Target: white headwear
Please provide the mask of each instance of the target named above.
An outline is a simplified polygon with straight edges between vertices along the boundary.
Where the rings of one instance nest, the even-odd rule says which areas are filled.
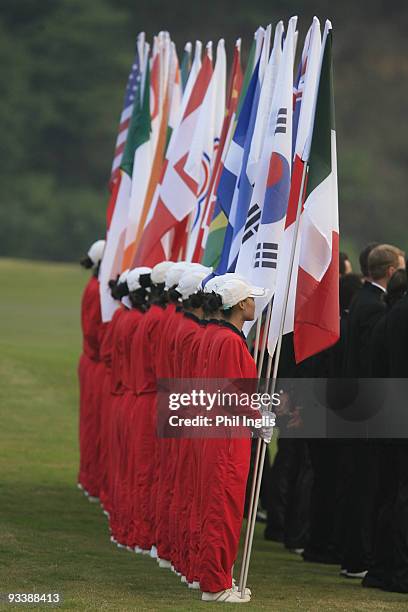
[[[224,280],[218,287],[216,292],[222,298],[223,309],[227,309],[232,307],[249,297],[262,297],[266,295],[267,291],[265,288],[254,286],[250,284],[246,281],[240,278],[233,278],[224,278]]]
[[[152,270],[151,275],[151,279],[154,284],[160,284],[165,282],[166,274],[171,267],[175,265],[175,262],[169,261],[164,261],[155,265]]]
[[[207,270],[193,268],[186,271],[182,275],[176,288],[177,292],[181,295],[182,299],[184,300],[188,299],[191,295],[195,294],[200,288],[201,281],[212,272],[210,268],[205,269]]]
[[[104,252],[105,246],[105,240],[98,240],[92,244],[87,254],[95,266],[97,266],[100,262],[102,258]]]
[[[119,277],[117,285],[118,284],[120,284],[126,282],[128,274],[129,274],[129,269],[123,271]]]
[[[151,268],[147,267],[139,267],[132,269],[129,273],[127,277],[127,284],[130,292],[134,291],[141,288],[140,281],[140,276],[145,274],[149,274],[151,272]]]
[[[178,262],[170,269],[166,275],[165,288],[169,289],[174,286],[177,285],[184,273],[189,272],[198,271],[205,272],[206,277],[212,272],[212,268],[208,268],[199,263],[189,262]]]
[[[226,280],[231,279],[235,279],[246,280],[240,274],[236,273],[225,273],[225,274],[213,277],[207,282],[203,288],[204,292],[209,293],[213,292],[217,293],[218,287],[222,285]]]
[[[178,284],[179,281],[182,275],[188,270],[190,266],[189,262],[182,261],[175,263],[173,267],[167,271],[165,281],[165,289],[169,289]]]

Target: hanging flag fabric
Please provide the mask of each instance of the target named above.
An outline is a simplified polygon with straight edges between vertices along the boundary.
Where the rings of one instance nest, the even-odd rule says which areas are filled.
[[[228,270],[229,258],[231,246],[234,235],[234,230],[233,221],[235,220],[236,204],[239,194],[239,181],[245,154],[245,144],[247,139],[251,137],[254,123],[254,117],[252,110],[254,102],[258,89],[259,59],[257,65],[252,76],[238,120],[234,133],[225,161],[219,183],[217,194],[217,199],[222,210],[228,221],[221,253],[219,263],[216,270],[217,274],[223,274]]]
[[[248,169],[251,151],[253,152],[253,157],[259,155],[259,149],[263,139],[264,125],[268,115],[268,108],[267,99],[270,93],[264,89],[264,79],[265,69],[268,63],[270,47],[271,27],[270,24],[265,31],[259,60],[258,79],[251,111],[251,116],[245,140],[243,160],[239,180],[237,184],[238,196],[234,197],[229,219],[229,223],[232,228],[232,236],[228,259],[228,269],[232,273],[235,269],[247,218],[253,187],[253,181]],[[252,159],[252,168],[258,163],[259,159]],[[266,90],[270,84],[266,82]]]
[[[240,59],[241,39],[238,39],[235,44],[233,60],[227,96],[226,111],[223,123],[219,145],[211,176],[209,188],[205,203],[199,235],[198,235],[194,252],[192,256],[192,261],[197,262],[201,261],[205,252],[209,229],[215,206],[216,200],[215,196],[218,186],[222,168],[231,138],[232,129],[239,96],[242,84],[242,72]],[[207,256],[212,257],[210,253],[207,250]]]
[[[164,161],[162,167],[160,180],[156,186],[152,201],[148,210],[146,200],[143,212],[140,218],[135,242],[136,246],[133,264],[137,266],[137,251],[146,223],[152,218],[158,203],[162,176],[168,164],[168,161],[171,157],[174,145],[177,141],[177,134],[181,119],[184,115],[188,103],[202,65],[201,61],[202,45],[201,41],[196,41],[194,59],[190,71],[186,86],[182,96],[180,111],[179,110],[180,117],[171,133],[167,147]],[[171,241],[167,236],[168,245],[164,247],[165,252],[169,252]],[[182,232],[178,232],[178,237],[182,236]]]
[[[125,92],[123,107],[121,114],[115,148],[114,157],[112,165],[110,183],[112,184],[118,176],[121,161],[126,142],[127,134],[132,113],[135,96],[135,92],[141,77],[141,62],[143,62],[143,58],[141,50],[141,45],[144,49],[145,32],[138,34],[135,55],[129,75]]]
[[[183,54],[180,67],[181,79],[181,84],[182,90],[184,93],[188,79],[191,67],[192,42],[187,42],[184,48]]]
[[[129,213],[129,209],[132,181],[132,175],[135,153],[138,147],[143,144],[148,126],[141,126],[141,118],[143,117],[141,95],[141,83],[148,84],[148,69],[145,61],[146,70],[134,91],[135,95],[131,119],[125,146],[122,157],[119,175],[112,193],[115,197],[112,203],[112,216],[107,236],[105,249],[100,271],[100,285],[102,321],[110,321],[116,308],[116,304],[110,294],[108,282],[122,272],[122,267]],[[147,93],[144,88],[143,94]]]
[[[186,164],[186,171],[198,186],[197,191],[196,202],[191,211],[191,220],[186,248],[186,260],[192,262],[197,243],[201,235],[201,228],[211,177],[217,157],[225,112],[226,82],[226,63],[225,44],[223,38],[218,42],[215,68],[201,110],[194,137]]]
[[[304,158],[308,159],[309,168],[305,202],[302,217],[301,235],[294,324],[294,341],[295,357],[297,363],[333,345],[339,339],[339,236],[337,166],[332,57],[332,29],[328,24],[322,62],[310,151],[304,153]]]
[[[260,111],[257,117],[257,124],[254,132],[258,132],[256,139],[254,134],[248,161],[247,172],[254,184],[252,194],[237,260],[236,272],[249,279],[254,275],[254,269],[258,230],[264,205],[274,205],[266,199],[267,181],[273,148],[273,144],[276,127],[277,111],[287,103],[287,89],[290,85],[290,60],[292,56],[288,51],[288,45],[286,41],[290,38],[293,42],[293,28],[289,28],[285,43],[286,47],[285,61],[287,65],[280,68],[282,56],[282,41],[284,30],[283,23],[279,22],[275,29],[274,42],[263,82],[260,101]],[[279,80],[280,92],[276,91],[278,78]]]
[[[169,144],[169,158],[165,160],[160,183],[157,204],[151,215],[147,220],[138,248],[136,259],[137,265],[147,265],[151,266],[166,258],[161,241],[162,237],[184,219],[186,212],[193,208],[197,191],[197,184],[194,179],[190,177],[185,167],[188,159],[201,109],[213,72],[211,54],[211,47],[207,46],[206,54],[198,76],[195,83],[181,122],[173,139]]]
[[[125,170],[132,179],[130,194],[129,209],[124,248],[122,267],[122,271],[131,267],[133,256],[133,246],[140,217],[142,204],[145,198],[153,160],[153,149],[151,139],[150,92],[150,78],[148,66],[147,67],[144,82],[143,100],[139,110],[132,124],[135,151],[133,161],[128,158]]]
[[[297,35],[296,31],[297,17],[292,17],[289,22],[281,59],[276,49],[277,59],[279,63],[277,79],[272,102],[268,126],[260,163],[258,165],[255,186],[242,242],[239,272],[249,277],[252,282],[261,282],[268,290],[267,298],[261,298],[256,304],[256,318],[261,314],[263,309],[274,294],[277,269],[277,258],[282,241],[291,182],[292,152],[293,67]],[[253,323],[248,321],[243,332],[247,334]],[[280,34],[279,30],[277,44],[279,45]]]
[[[300,192],[305,163],[304,158],[305,148],[313,128],[314,112],[321,65],[322,48],[319,19],[315,18],[313,20],[306,65],[306,70],[299,117],[288,207],[282,243],[277,262],[276,286],[268,339],[268,348],[270,355],[274,353],[278,339],[281,318],[284,308],[284,299],[289,271],[291,251],[294,244],[294,258],[283,325],[283,334],[294,332],[294,318],[300,247],[302,218],[300,218],[298,236],[294,243],[298,204],[301,197]]]
[[[166,141],[166,150],[172,133],[174,129],[176,129],[181,119],[181,109],[183,89],[181,79],[181,73],[175,44],[172,41],[171,46],[171,53],[169,77],[168,89],[169,107],[167,132]]]
[[[222,251],[228,223],[227,217],[218,198],[219,183],[223,174],[224,166],[236,127],[237,121],[236,117],[239,117],[243,103],[246,97],[247,90],[255,68],[255,60],[259,46],[257,42],[260,37],[264,32],[263,28],[258,28],[254,35],[244,76],[241,79],[241,85],[234,114],[232,115],[222,156],[220,168],[218,172],[217,185],[215,191],[215,202],[213,208],[211,220],[208,230],[208,236],[206,240],[204,253],[202,259],[203,264],[214,269],[218,268]]]
[[[143,32],[138,35],[135,55],[128,78],[124,99],[123,108],[121,114],[115,146],[114,156],[109,184],[111,192],[116,187],[115,192],[118,188],[117,182],[120,174],[119,170],[126,143],[130,122],[132,115],[134,102],[136,98],[136,92],[139,87],[144,57],[145,34]],[[110,198],[107,209],[107,227],[109,227],[116,199],[115,196]]]

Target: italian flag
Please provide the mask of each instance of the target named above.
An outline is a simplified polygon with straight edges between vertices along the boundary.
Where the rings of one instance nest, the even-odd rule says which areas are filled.
[[[125,159],[122,167],[131,179],[129,208],[122,266],[122,270],[129,269],[132,265],[135,248],[135,239],[147,190],[153,162],[153,144],[151,140],[150,90],[150,74],[147,68],[145,75],[142,103],[138,107],[131,125],[129,136],[132,152]]]
[[[339,231],[336,141],[333,87],[332,50],[332,33],[330,22],[326,26],[322,49],[322,59],[319,85],[317,92],[314,125],[310,145],[306,144],[303,159],[308,162],[309,169],[305,200],[301,218],[299,241],[300,245],[294,323],[294,348],[297,363],[333,345],[339,339]]]

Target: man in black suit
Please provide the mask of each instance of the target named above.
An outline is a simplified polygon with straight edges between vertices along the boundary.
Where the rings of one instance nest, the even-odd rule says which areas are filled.
[[[393,533],[395,533],[395,502],[397,494],[399,473],[398,464],[399,449],[401,445],[401,440],[385,438],[377,441],[380,455],[379,476],[379,488],[377,497],[375,538],[373,562],[362,584],[366,587],[388,589],[395,577],[394,562],[395,553],[398,549],[400,542],[394,542]],[[393,311],[399,304],[407,290],[407,276],[405,270],[399,269],[394,273],[387,286],[387,292],[385,299],[387,306],[387,312],[377,323],[372,334],[371,360],[372,376],[376,378],[389,378],[391,373],[390,354],[389,348],[394,349],[394,342],[389,343],[389,324],[395,320]],[[407,587],[408,569],[408,564],[405,557],[406,570],[405,588]],[[398,318],[398,337],[402,333]],[[407,443],[402,441],[403,446]]]
[[[372,376],[371,367],[371,338],[374,327],[383,315],[386,309],[384,298],[388,281],[397,269],[405,267],[404,253],[394,246],[384,244],[373,247],[368,256],[368,276],[363,286],[356,295],[350,308],[344,364],[344,376],[348,378],[368,378]],[[350,483],[349,502],[347,510],[347,532],[345,552],[342,564],[342,574],[350,578],[364,578],[372,561],[372,550],[375,520],[375,500],[378,488],[380,450],[376,441],[356,439],[349,445],[354,469]]]
[[[388,534],[391,541],[391,559],[386,589],[397,592],[408,593],[408,440],[403,438],[394,441],[396,472],[396,491],[392,511],[392,528]],[[394,307],[389,314],[387,325],[387,350],[389,357],[389,373],[391,378],[399,378],[408,379],[408,293]],[[403,395],[401,408],[405,409],[407,396]],[[407,385],[402,385],[402,395]]]

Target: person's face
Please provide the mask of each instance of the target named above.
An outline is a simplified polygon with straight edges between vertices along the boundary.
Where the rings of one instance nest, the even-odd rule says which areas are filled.
[[[398,259],[398,266],[389,266],[387,270],[387,280],[389,280],[397,270],[398,269],[404,269],[406,268],[406,264],[405,260],[403,256],[399,256]]]
[[[255,315],[255,305],[254,298],[250,297],[249,297],[241,302],[240,301],[240,306],[242,309],[243,313],[243,317],[245,321],[251,321],[254,319]]]
[[[398,269],[406,269],[406,263],[405,259],[401,254],[398,259],[399,261]]]
[[[344,266],[345,270],[344,274],[346,275],[352,273],[353,269],[350,261],[346,259],[344,262]]]

